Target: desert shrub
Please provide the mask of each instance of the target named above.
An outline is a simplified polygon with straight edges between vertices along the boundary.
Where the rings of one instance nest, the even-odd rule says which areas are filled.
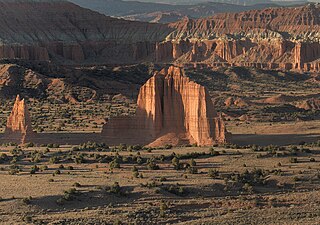
[[[210,155],[215,156],[220,155],[220,152],[215,150],[213,147],[210,147],[209,151]]]
[[[53,148],[53,144],[51,143],[49,144],[47,144],[48,149],[49,148]]]
[[[136,167],[135,165],[132,169],[133,175],[133,177],[138,178],[139,177],[139,173],[137,168]]]
[[[75,199],[76,195],[80,194],[79,193],[75,188],[72,188],[67,190],[63,192],[65,193],[64,194],[62,198],[62,199],[66,201],[70,201]]]
[[[147,160],[147,168],[150,170],[159,170],[160,168],[156,163],[154,158],[151,158]]]
[[[27,148],[34,147],[35,146],[34,143],[30,142],[31,143],[26,143],[25,146]]]
[[[35,165],[31,167],[30,174],[34,174],[40,170],[38,166],[36,165]]]
[[[127,150],[130,152],[134,151],[138,151],[142,150],[142,146],[138,145],[133,145],[135,146],[129,145],[131,146],[128,146]]]
[[[245,192],[249,193],[253,193],[253,189],[252,185],[248,184],[250,183],[245,183],[242,188]]]
[[[42,157],[43,157],[43,153],[42,153],[35,151],[31,153],[31,162],[39,163]]]
[[[109,167],[110,165],[110,169],[119,168],[120,168],[120,164],[117,159],[115,159],[111,162],[110,163]]]
[[[77,182],[76,182],[71,186],[77,187],[81,187],[81,184]]]
[[[23,203],[28,205],[31,204],[32,197],[30,196],[22,199]]]
[[[294,157],[291,157],[290,159],[290,163],[298,163],[298,159]]]
[[[83,154],[77,154],[74,158],[74,162],[77,164],[85,163],[86,162],[85,157],[85,155]]]
[[[145,187],[149,189],[151,189],[159,186],[159,184],[157,182],[153,181],[150,183],[148,182],[144,184],[140,183],[141,188],[142,187]]]
[[[15,165],[10,165],[9,170],[9,175],[13,175],[17,174],[21,171],[20,167],[14,164]]]
[[[50,158],[49,161],[51,164],[55,164],[59,162],[59,158],[56,156],[54,156]]]
[[[181,164],[179,159],[176,157],[175,156],[172,160],[172,164],[174,167],[174,169],[179,170],[182,168],[182,164]]]
[[[199,153],[201,152],[192,152],[190,153],[183,154],[176,156],[180,159],[189,159],[200,158],[198,157],[203,156],[207,154],[204,152]]]
[[[191,166],[187,168],[186,171],[191,174],[197,174],[198,172],[197,168],[195,167],[191,167]]]
[[[16,146],[16,147],[12,149],[9,151],[11,155],[12,153],[13,157],[17,157],[25,155],[24,154],[24,153],[22,149],[20,147]]]
[[[261,169],[255,169],[251,171],[246,170],[245,172],[237,174],[234,174],[234,173],[229,176],[229,179],[237,183],[247,184],[245,183],[247,183],[253,186],[256,185],[261,185],[265,184],[266,178],[266,176],[270,173]]]
[[[79,151],[80,150],[78,146],[73,146],[71,150],[74,151]]]
[[[186,169],[188,173],[192,174],[196,174],[198,171],[196,167],[195,168],[196,164],[196,163],[194,159],[193,158],[190,162],[190,164],[188,165]]]
[[[120,196],[126,196],[130,193],[126,192],[124,192],[123,189],[118,182],[114,182],[114,184],[109,187],[106,187],[105,190],[110,193],[113,194]]]
[[[53,144],[53,146],[52,144],[53,148],[60,148],[60,145],[58,144]]]
[[[124,224],[120,221],[122,220],[117,219],[113,222],[113,225],[121,225]]]
[[[32,216],[28,215],[27,215],[23,217],[23,221],[27,223],[32,223],[33,221],[33,220]]]
[[[111,186],[110,191],[110,193],[119,194],[121,190],[121,188],[118,182],[116,182]]]
[[[134,171],[133,173],[133,177],[138,178],[139,178],[139,174],[140,175],[138,171]]]
[[[10,158],[7,154],[3,153],[0,155],[0,163],[8,162],[10,159]]]
[[[208,174],[208,176],[214,179],[218,178],[219,176],[219,171],[215,169],[209,169]]]
[[[161,200],[160,205],[159,209],[160,207],[160,213],[159,213],[161,217],[164,217],[165,215],[166,209],[167,211],[169,207],[167,203],[163,200]]]
[[[176,185],[171,185],[162,187],[163,189],[164,190],[170,193],[174,194],[178,196],[186,196],[188,193],[186,189],[178,184]]]
[[[137,157],[136,161],[137,163],[137,164],[141,165],[145,162],[144,161],[142,157]]]
[[[163,176],[161,177],[160,177],[159,181],[162,182],[168,181],[167,180],[167,178]]]
[[[41,165],[39,169],[41,170],[39,171],[44,171],[48,169],[48,166],[46,165]]]
[[[73,170],[74,169],[73,166],[67,166],[67,170]]]

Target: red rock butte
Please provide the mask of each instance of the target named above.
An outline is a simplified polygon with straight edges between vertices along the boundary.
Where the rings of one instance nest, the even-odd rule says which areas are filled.
[[[8,142],[11,142],[21,144],[31,141],[35,134],[32,130],[32,127],[30,115],[26,104],[24,99],[21,100],[19,94],[16,98],[12,111],[7,121],[4,137],[3,139]]]
[[[215,110],[208,92],[206,88],[190,80],[188,77],[184,76],[183,72],[180,68],[171,66],[169,69],[164,69],[158,72],[141,87],[138,97],[137,104],[137,110],[135,116],[126,116],[114,117],[108,120],[104,126],[102,132],[102,139],[108,144],[118,144],[122,143],[129,144],[137,144],[153,146],[159,146],[167,144],[177,145],[184,144],[197,144],[202,146],[223,143],[227,141],[225,125],[222,119]]]

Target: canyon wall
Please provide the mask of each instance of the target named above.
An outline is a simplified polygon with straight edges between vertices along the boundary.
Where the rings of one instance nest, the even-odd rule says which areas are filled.
[[[173,63],[181,65],[216,67],[221,66],[245,66],[272,69],[312,71],[319,71],[320,45],[320,4],[309,4],[304,6],[271,8],[234,13],[224,13],[201,19],[195,19],[185,18],[181,21],[169,24],[160,24],[130,21],[109,17],[81,7],[66,1],[0,0],[0,7],[1,18],[0,23],[1,30],[0,37],[0,58],[21,59],[35,61],[52,61],[56,63],[82,65],[129,64],[145,62],[162,63]]]
[[[228,40],[216,39],[214,40],[191,40],[168,41],[157,44],[156,53],[156,61],[164,63],[167,62],[174,62],[178,64],[198,66],[200,65],[208,67],[231,66],[239,66],[254,67],[264,69],[300,70],[309,71],[319,71],[320,67],[320,43],[312,42],[296,42],[282,39],[264,40],[260,40],[256,42],[249,39],[233,40]]]
[[[240,66],[255,67],[265,69],[300,70],[305,71],[319,71],[320,66],[319,62],[320,56],[320,4],[310,4],[305,6],[288,8],[270,8],[262,10],[255,10],[238,13],[228,13],[220,14],[204,19],[186,19],[168,25],[175,30],[162,42],[157,44],[156,49],[156,62],[172,62],[183,65],[212,67],[223,66]]]
[[[161,146],[169,143],[174,145],[183,144],[211,145],[217,143],[225,143],[227,138],[224,124],[222,118],[217,115],[210,97],[206,89],[202,86],[190,80],[184,76],[180,68],[171,66],[169,69],[164,69],[156,74],[141,87],[137,102],[137,108],[136,115],[132,117],[118,117],[112,118],[103,126],[102,137],[105,142],[109,144],[119,144],[119,143],[151,145]]]

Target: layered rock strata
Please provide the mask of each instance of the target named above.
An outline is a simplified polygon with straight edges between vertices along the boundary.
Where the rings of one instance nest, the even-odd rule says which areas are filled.
[[[204,19],[193,20],[187,18],[179,22],[168,25],[175,30],[162,42],[157,44],[156,49],[156,62],[173,62],[184,65],[213,67],[224,66],[242,66],[266,69],[300,70],[309,71],[319,71],[320,65],[319,61],[320,55],[320,4],[311,4],[306,6],[287,8],[270,8],[262,10],[255,10],[238,13],[231,13],[219,14],[215,16]]]
[[[128,64],[144,62],[167,63],[172,63],[196,67],[244,66],[266,69],[274,69],[312,71],[320,71],[320,4],[310,4],[298,7],[285,7],[271,8],[234,13],[222,13],[203,19],[192,19],[186,18],[178,22],[167,24],[159,24],[129,21],[110,17],[85,9],[66,1],[54,0],[0,0],[1,29],[0,38],[0,58],[19,59],[41,61],[52,61],[62,64],[84,65],[111,64]]]
[[[188,143],[192,144],[196,143],[199,145],[211,145],[215,143],[223,143],[227,141],[226,130],[222,118],[217,115],[210,97],[206,89],[202,86],[190,80],[184,76],[180,68],[172,66],[157,73],[141,87],[138,98],[136,115],[132,117],[114,117],[107,121],[102,130],[102,137],[106,143],[111,144],[127,143],[125,144],[160,145],[171,144],[175,145]]]
[[[24,99],[20,99],[19,94],[16,98],[12,111],[9,117],[8,118],[4,135],[3,139],[8,142],[11,142],[19,144],[23,144],[31,141],[31,139],[35,137],[35,133],[33,132],[32,127],[30,115],[26,104]]]
[[[170,33],[171,29],[164,25],[129,21],[109,17],[87,9],[82,8],[76,5],[66,1],[54,0],[0,0],[1,27],[0,42],[0,58],[14,58],[43,61],[52,60],[56,62],[67,64],[94,64],[115,63],[120,64],[144,61],[147,59],[153,58],[156,42],[161,41]]]

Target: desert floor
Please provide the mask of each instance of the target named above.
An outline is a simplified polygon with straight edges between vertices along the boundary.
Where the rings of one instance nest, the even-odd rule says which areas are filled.
[[[120,146],[116,147],[98,146],[90,144],[79,146],[18,147],[10,146],[2,146],[1,151],[0,191],[1,195],[0,210],[0,219],[2,224],[23,224],[27,223],[42,224],[163,224],[171,223],[186,224],[317,224],[320,219],[320,173],[320,148],[318,144],[280,148],[272,146],[261,148],[254,146],[246,148],[235,146],[216,147],[212,148],[191,146],[175,148],[168,146],[164,149],[140,149],[136,146],[132,147]],[[174,168],[178,160],[179,168]]]

